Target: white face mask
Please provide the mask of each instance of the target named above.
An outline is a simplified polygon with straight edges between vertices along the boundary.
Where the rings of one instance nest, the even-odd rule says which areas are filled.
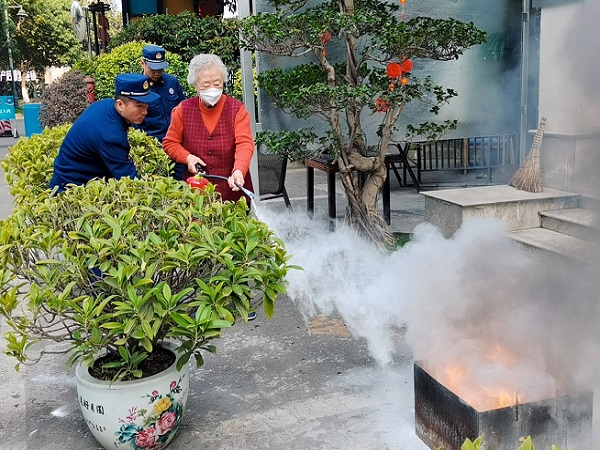
[[[218,102],[222,95],[223,91],[222,89],[214,88],[210,88],[208,89],[199,91],[199,94],[203,102],[207,103],[211,106],[214,106]]]

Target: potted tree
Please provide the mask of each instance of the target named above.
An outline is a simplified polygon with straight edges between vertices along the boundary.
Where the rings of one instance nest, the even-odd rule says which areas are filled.
[[[284,279],[289,268],[284,246],[266,225],[248,213],[246,203],[221,203],[210,185],[201,193],[169,177],[145,175],[138,179],[96,180],[54,196],[37,184],[39,189],[30,188],[27,200],[18,202],[10,216],[0,225],[0,314],[11,331],[6,333],[7,353],[22,364],[39,361],[46,353],[66,353],[68,365],[77,364],[78,394],[85,420],[97,440],[107,448],[162,448],[169,443],[176,431],[184,411],[189,380],[186,371],[190,358],[200,367],[204,362],[203,352],[216,352],[212,340],[221,336],[222,330],[246,320],[252,307],[250,300],[261,293],[265,314],[272,317],[276,297],[285,292]],[[18,182],[24,194],[24,176],[17,176],[19,152],[36,152],[20,142],[3,163],[8,179]],[[139,379],[143,384],[140,392],[133,389]],[[110,393],[116,394],[116,402],[111,406]],[[42,341],[54,342],[51,348]],[[131,391],[134,398],[123,397]]]
[[[340,177],[348,202],[345,219],[351,226],[377,244],[393,242],[392,236],[377,207],[377,202],[387,174],[385,158],[390,143],[400,128],[400,120],[406,105],[419,102],[428,107],[432,115],[438,115],[441,107],[458,94],[455,90],[438,85],[424,68],[427,61],[447,61],[458,59],[467,49],[485,41],[485,33],[473,24],[451,19],[437,19],[421,16],[405,20],[403,10],[405,1],[395,2],[342,0],[335,2],[320,2],[268,0],[269,7],[240,20],[241,45],[246,49],[281,57],[282,65],[258,74],[258,85],[269,97],[273,106],[300,119],[315,119],[309,128],[295,128],[290,131],[264,130],[260,140],[273,150],[284,149],[295,133],[299,143],[309,143],[283,155],[302,160],[316,150],[327,153],[339,168]],[[416,125],[407,125],[405,139],[410,140],[413,136],[430,140],[457,126],[457,120],[446,120],[440,123],[426,122]],[[298,58],[294,67],[290,58]]]

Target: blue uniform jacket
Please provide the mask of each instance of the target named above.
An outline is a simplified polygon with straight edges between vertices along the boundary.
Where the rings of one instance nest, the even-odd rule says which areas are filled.
[[[139,125],[133,125],[133,127],[144,130],[147,134],[156,138],[162,143],[162,140],[166,134],[171,120],[171,112],[180,102],[186,99],[181,86],[177,78],[169,74],[164,73],[156,83],[150,81],[150,90],[160,95],[160,98],[149,104],[148,109],[148,113],[144,121]]]
[[[54,162],[54,170],[50,185],[50,189],[59,186],[58,192],[62,192],[67,184],[82,185],[95,178],[119,178],[127,176],[133,178],[137,177],[136,167],[129,159],[130,145],[127,138],[128,123],[117,112],[114,99],[104,99],[93,103],[87,108],[75,122],[67,134],[60,148],[59,153]]]

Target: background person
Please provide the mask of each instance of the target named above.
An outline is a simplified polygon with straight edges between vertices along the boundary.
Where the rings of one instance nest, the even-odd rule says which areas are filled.
[[[164,69],[168,68],[169,64],[166,60],[166,50],[159,46],[150,44],[143,47],[141,62],[143,72],[150,80],[150,90],[158,94],[161,97],[148,104],[148,113],[144,121],[138,125],[134,125],[134,128],[138,128],[145,131],[149,135],[155,137],[161,144],[167,132],[171,119],[171,112],[180,102],[186,99],[184,92],[177,78],[169,74],[164,73]],[[183,164],[176,164],[174,174],[174,178],[182,181],[185,168]]]
[[[146,116],[149,103],[160,97],[149,90],[149,78],[142,74],[127,73],[118,75],[115,80],[115,98],[102,100],[92,103],[73,124],[62,143],[54,163],[54,169],[49,188],[58,187],[58,192],[63,192],[68,184],[82,185],[95,178],[119,178],[127,176],[133,178],[137,177],[136,167],[129,159],[130,146],[127,136],[128,127],[132,124],[140,124]]]
[[[204,166],[207,173],[228,177],[228,181],[211,179],[223,200],[236,201],[244,195],[235,182],[253,192],[252,182],[250,178],[249,168],[254,149],[249,113],[243,103],[223,93],[224,82],[228,77],[227,69],[219,57],[212,54],[198,54],[191,60],[188,71],[188,83],[196,88],[198,96],[184,101],[173,110],[170,127],[163,141],[163,147],[166,153],[178,163],[185,163],[186,167],[184,180],[197,172],[196,163]]]

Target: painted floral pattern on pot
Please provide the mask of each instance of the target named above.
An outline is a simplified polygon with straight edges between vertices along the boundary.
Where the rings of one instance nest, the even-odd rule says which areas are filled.
[[[180,383],[185,374],[176,381],[171,381],[169,393],[162,394],[155,390],[145,396],[149,398],[148,408],[139,409],[135,407],[130,407],[128,416],[118,419],[122,426],[115,434],[118,438],[115,442],[115,448],[122,444],[128,444],[133,450],[159,450],[166,446],[177,431],[183,416],[184,405],[182,400],[186,397],[182,395],[179,401],[175,401],[175,394],[181,393]]]

